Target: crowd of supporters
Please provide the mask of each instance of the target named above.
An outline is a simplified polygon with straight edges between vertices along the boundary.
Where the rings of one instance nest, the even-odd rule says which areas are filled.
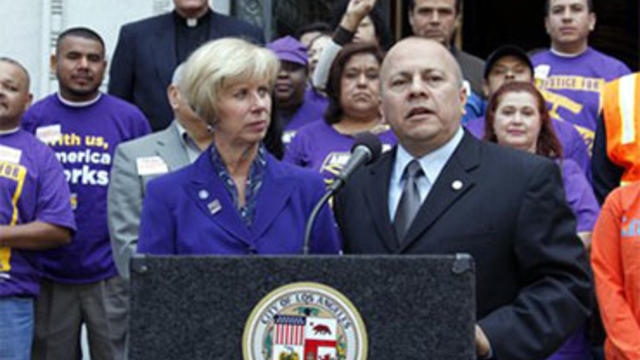
[[[385,156],[365,170],[319,216],[312,233],[311,252],[327,254],[415,254],[469,252],[476,258],[478,295],[476,346],[479,359],[640,359],[640,232],[637,228],[640,202],[640,77],[620,61],[589,46],[589,35],[597,25],[592,0],[545,0],[545,23],[550,48],[530,54],[516,44],[502,44],[485,61],[456,47],[453,40],[460,23],[462,0],[408,0],[412,36],[394,44],[376,0],[341,0],[332,24],[315,22],[295,33],[265,42],[262,29],[213,11],[206,0],[174,0],[175,11],[123,25],[110,67],[108,93],[99,90],[107,69],[104,40],[88,26],[67,29],[58,36],[51,62],[60,90],[34,102],[29,91],[30,75],[17,59],[0,56],[0,359],[81,359],[80,328],[86,326],[92,360],[128,358],[129,262],[133,254],[300,254],[305,224],[313,208],[347,163],[356,135],[367,131],[380,139]],[[464,241],[454,236],[464,217]],[[425,240],[452,244],[426,245]]]

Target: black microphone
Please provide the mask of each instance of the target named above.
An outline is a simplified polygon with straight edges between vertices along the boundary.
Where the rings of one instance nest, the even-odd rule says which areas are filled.
[[[355,138],[355,142],[351,149],[351,156],[341,171],[336,177],[333,182],[328,188],[333,193],[334,193],[345,185],[348,178],[353,172],[363,165],[371,163],[378,159],[382,151],[382,145],[378,137],[369,132],[364,132],[356,135]]]
[[[346,184],[348,177],[360,167],[365,164],[374,162],[380,155],[382,151],[382,145],[378,137],[369,132],[364,132],[356,135],[354,144],[351,149],[351,156],[341,171],[334,180],[323,197],[320,199],[314,208],[306,224],[303,248],[303,255],[309,254],[309,247],[311,231],[317,215],[328,200],[333,195]]]

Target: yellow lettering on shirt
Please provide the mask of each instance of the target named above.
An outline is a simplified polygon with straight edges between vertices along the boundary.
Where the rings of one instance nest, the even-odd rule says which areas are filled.
[[[605,85],[605,80],[601,78],[593,78],[577,76],[552,76],[545,79],[536,78],[536,84],[539,89],[550,90],[570,90],[585,91],[599,93],[601,92]]]
[[[0,162],[0,177],[7,178],[17,182],[17,185],[11,201],[12,207],[12,214],[9,226],[13,226],[17,224],[18,218],[18,210],[17,203],[21,195],[24,184],[26,178],[27,170],[24,166],[5,162]],[[10,262],[11,254],[11,247],[2,247],[0,250],[0,271],[8,272],[11,268]]]
[[[542,89],[540,89],[541,94],[542,94],[546,101],[552,104],[551,113],[556,112],[559,106],[567,109],[575,114],[579,114],[583,110],[583,105],[576,102],[565,96],[561,95]]]

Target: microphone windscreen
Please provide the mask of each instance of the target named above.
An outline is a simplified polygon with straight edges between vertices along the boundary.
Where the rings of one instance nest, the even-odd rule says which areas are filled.
[[[352,153],[356,147],[360,146],[364,146],[368,148],[371,153],[371,157],[367,163],[372,163],[378,159],[382,151],[382,145],[380,139],[375,135],[369,132],[362,132],[354,136],[355,141],[351,149]]]

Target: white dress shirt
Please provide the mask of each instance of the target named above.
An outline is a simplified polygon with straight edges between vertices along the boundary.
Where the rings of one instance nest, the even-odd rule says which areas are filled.
[[[453,153],[461,141],[464,134],[462,127],[459,127],[457,131],[449,141],[439,148],[417,159],[425,175],[417,179],[421,204],[425,200],[432,186]],[[389,201],[388,205],[390,218],[393,221],[404,186],[405,178],[403,175],[406,167],[413,158],[399,142],[391,175],[389,189]]]

